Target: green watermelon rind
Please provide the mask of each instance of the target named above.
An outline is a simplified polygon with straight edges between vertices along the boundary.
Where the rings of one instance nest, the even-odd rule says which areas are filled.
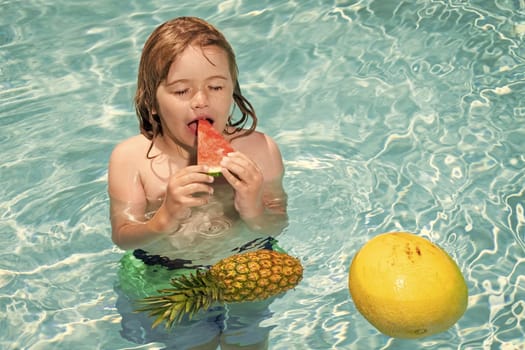
[[[221,168],[219,167],[211,167],[207,173],[207,175],[213,176],[214,177],[218,177],[222,175]]]

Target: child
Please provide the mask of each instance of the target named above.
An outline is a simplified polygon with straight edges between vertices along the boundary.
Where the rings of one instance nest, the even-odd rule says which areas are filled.
[[[245,249],[263,247],[271,249],[274,241],[270,236],[279,234],[287,224],[286,197],[282,184],[284,169],[278,145],[268,136],[256,130],[257,118],[252,106],[241,93],[237,77],[238,71],[233,50],[222,34],[210,24],[198,18],[182,17],[168,21],[156,28],[145,43],[139,67],[135,105],[142,133],[116,145],[109,162],[108,186],[111,208],[112,239],[117,246],[128,251],[122,261],[120,287],[130,299],[155,294],[156,290],[169,286],[170,278],[187,270],[211,265],[224,257]],[[209,313],[168,333],[162,329],[178,348],[189,348],[186,338],[194,342],[192,346],[209,344],[214,350],[219,342],[224,350],[228,348],[227,328],[236,334],[246,333],[243,341],[237,339],[230,342],[258,348],[265,347],[267,332],[262,336],[248,334],[261,319],[261,313],[239,311],[238,315],[224,316],[221,308],[215,308]],[[196,127],[199,119],[206,119],[229,140],[235,151],[224,157],[221,163],[222,176],[217,178],[208,175],[206,165],[196,165]],[[217,324],[227,322],[210,331],[210,318]],[[267,313],[267,308],[253,303],[254,308]],[[240,110],[238,118],[234,114],[235,106]],[[186,343],[178,345],[177,338]],[[206,325],[196,329],[199,323]],[[120,308],[130,311],[128,306]]]

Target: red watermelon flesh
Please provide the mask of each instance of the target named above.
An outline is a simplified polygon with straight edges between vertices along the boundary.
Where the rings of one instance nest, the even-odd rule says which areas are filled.
[[[223,157],[228,153],[234,151],[230,144],[223,136],[223,135],[213,128],[209,121],[203,119],[198,121],[197,138],[197,164],[204,164],[210,166],[208,173],[211,175],[219,175],[221,168],[220,163]]]

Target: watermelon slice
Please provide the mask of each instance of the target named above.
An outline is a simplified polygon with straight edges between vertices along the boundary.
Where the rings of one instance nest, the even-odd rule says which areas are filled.
[[[219,176],[221,172],[221,168],[220,163],[223,157],[228,153],[234,151],[229,142],[216,130],[215,130],[208,120],[198,120],[197,139],[197,164],[204,164],[210,166],[208,174],[215,176]]]

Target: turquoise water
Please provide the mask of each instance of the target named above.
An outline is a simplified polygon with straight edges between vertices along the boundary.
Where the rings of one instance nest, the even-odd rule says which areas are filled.
[[[206,18],[224,31],[237,53],[242,87],[260,115],[260,129],[274,137],[280,145],[287,169],[285,183],[289,198],[290,225],[280,237],[280,245],[303,261],[306,275],[298,287],[273,303],[269,349],[525,349],[525,8],[524,0],[318,1],[129,1],[0,0],[0,143],[3,151],[0,166],[0,349],[159,349],[162,343],[137,345],[121,337],[114,285],[121,252],[111,243],[106,190],[107,158],[116,143],[138,132],[132,101],[141,46],[155,26],[175,16],[194,15]],[[456,325],[444,333],[415,341],[397,340],[379,334],[356,310],[347,289],[348,267],[355,252],[372,236],[394,230],[417,232],[442,246],[458,263],[469,285],[469,309]]]

